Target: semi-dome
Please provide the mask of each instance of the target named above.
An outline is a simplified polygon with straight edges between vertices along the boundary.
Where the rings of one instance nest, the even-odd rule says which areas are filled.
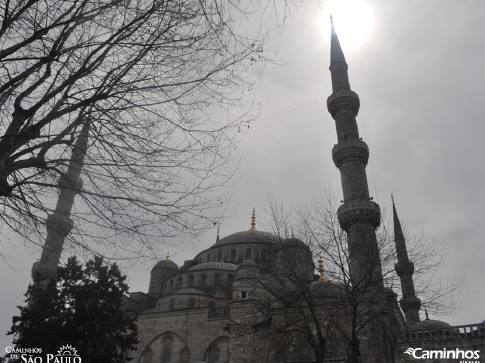
[[[259,231],[255,230],[244,231],[235,233],[222,238],[216,242],[214,246],[218,246],[231,244],[246,243],[266,243],[264,244],[272,243],[274,244],[282,242],[279,237],[268,232]]]
[[[452,327],[451,325],[445,322],[439,320],[425,319],[427,320],[420,321],[414,324],[409,329],[415,331],[432,330],[447,329],[451,329]]]
[[[192,287],[188,287],[186,288],[182,288],[172,293],[175,294],[193,294],[204,295],[208,295],[207,292],[203,291],[203,290]]]
[[[252,260],[244,260],[240,266],[241,267],[257,267],[257,264]]]
[[[310,288],[312,295],[323,298],[331,298],[329,297],[338,298],[343,298],[347,297],[346,291],[344,287],[336,283],[329,281],[322,281],[318,280],[311,283]]]
[[[160,261],[153,267],[152,271],[153,270],[162,268],[176,270],[178,271],[179,269],[178,265],[174,262],[169,259],[165,259]]]
[[[188,269],[189,271],[202,270],[230,270],[234,271],[239,267],[235,264],[224,262],[205,262],[207,263],[202,263],[194,266]]]

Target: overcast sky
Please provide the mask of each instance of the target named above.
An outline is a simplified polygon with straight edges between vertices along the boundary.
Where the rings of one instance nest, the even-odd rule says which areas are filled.
[[[361,98],[361,109],[358,119],[359,132],[370,148],[370,164],[367,168],[370,193],[382,208],[389,211],[391,207],[390,194],[394,192],[399,215],[410,233],[424,233],[429,240],[436,238],[448,243],[449,253],[439,275],[446,279],[463,279],[463,289],[455,315],[434,317],[455,325],[480,322],[485,319],[485,149],[485,75],[485,2],[481,0],[365,0],[371,25],[365,39],[359,41],[339,35],[339,18],[335,16],[335,25],[348,64],[351,87]],[[221,227],[221,236],[249,229],[252,206],[256,208],[258,220],[263,218],[263,209],[269,194],[287,206],[301,204],[330,188],[341,194],[340,173],[331,160],[331,150],[336,141],[335,124],[326,108],[326,99],[331,93],[330,73],[328,69],[330,30],[327,23],[322,33],[322,9],[310,4],[293,11],[281,33],[274,33],[265,50],[280,60],[278,65],[268,64],[253,89],[255,100],[262,102],[263,110],[260,119],[252,124],[234,156],[235,163],[240,159],[237,185],[229,210],[237,210]],[[10,256],[10,266],[0,265],[0,285],[2,292],[0,299],[0,349],[11,343],[11,338],[3,335],[11,326],[11,317],[18,312],[14,306],[22,303],[23,295],[29,282],[32,263],[41,256],[21,244],[15,247],[7,246],[5,253]],[[215,243],[216,228],[196,243],[187,242],[169,251],[178,265]],[[147,291],[152,262],[127,270],[131,291]],[[256,78],[260,71],[255,68],[252,72]]]

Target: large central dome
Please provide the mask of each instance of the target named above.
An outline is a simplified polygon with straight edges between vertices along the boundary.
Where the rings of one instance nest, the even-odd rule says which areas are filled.
[[[216,242],[214,246],[242,243],[280,243],[281,241],[279,237],[270,233],[261,231],[253,230],[245,231],[235,233],[222,238]]]

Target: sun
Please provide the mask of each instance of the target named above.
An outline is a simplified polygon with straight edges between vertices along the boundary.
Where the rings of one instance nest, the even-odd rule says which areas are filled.
[[[359,46],[365,42],[369,37],[372,31],[373,25],[373,18],[371,9],[367,2],[363,0],[328,0],[322,10],[320,22],[320,28],[327,38],[330,34],[330,19],[329,14],[332,14],[335,28],[342,46],[346,48],[354,48]]]

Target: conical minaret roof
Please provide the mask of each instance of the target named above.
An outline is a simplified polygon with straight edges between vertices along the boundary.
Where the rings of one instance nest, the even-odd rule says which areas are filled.
[[[336,31],[335,31],[332,18],[331,19],[331,51],[330,66],[335,63],[338,62],[346,62],[343,52],[341,48],[339,40]]]
[[[403,298],[400,300],[401,307],[405,314],[408,324],[414,324],[420,321],[419,312],[421,306],[421,302],[419,298],[417,298],[412,277],[414,270],[414,264],[409,260],[404,237],[394,201],[394,197],[391,195],[393,207],[394,232],[397,260],[395,267],[397,273],[400,278]]]
[[[398,217],[396,207],[394,202],[394,198],[395,197],[391,196],[393,209],[393,215],[394,233],[394,237],[396,242],[403,242],[404,244],[405,239],[403,233],[399,218]]]

